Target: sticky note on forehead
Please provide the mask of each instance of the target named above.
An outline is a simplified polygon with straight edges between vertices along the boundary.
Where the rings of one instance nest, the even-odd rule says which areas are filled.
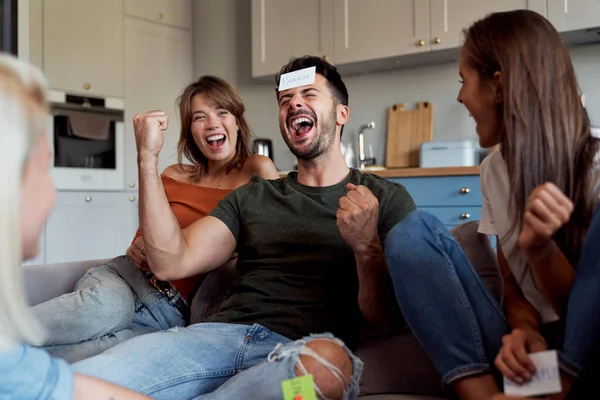
[[[278,90],[281,91],[293,88],[309,85],[315,83],[316,68],[315,66],[299,70],[298,70],[281,75],[280,79],[279,88]]]

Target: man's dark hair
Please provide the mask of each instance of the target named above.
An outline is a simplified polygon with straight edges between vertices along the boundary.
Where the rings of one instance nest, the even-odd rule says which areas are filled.
[[[279,93],[278,89],[280,81],[281,75],[291,72],[311,67],[315,67],[316,73],[322,75],[326,80],[333,97],[337,104],[348,106],[349,95],[345,84],[336,68],[332,65],[320,57],[314,56],[306,55],[301,57],[293,58],[285,65],[281,69],[275,76],[276,86],[275,88],[277,100],[279,100]],[[343,125],[341,130],[343,133]]]

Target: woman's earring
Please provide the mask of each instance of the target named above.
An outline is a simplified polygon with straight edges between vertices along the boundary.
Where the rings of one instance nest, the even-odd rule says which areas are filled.
[[[497,94],[496,101],[497,104],[501,104],[502,102],[502,95],[499,91]]]

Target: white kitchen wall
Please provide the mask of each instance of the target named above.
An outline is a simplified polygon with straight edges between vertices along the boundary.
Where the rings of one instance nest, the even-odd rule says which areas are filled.
[[[458,68],[456,63],[440,64],[345,78],[350,97],[350,120],[344,131],[343,142],[356,141],[358,127],[367,122],[375,120],[376,128],[366,132],[366,141],[372,145],[378,165],[384,163],[387,108],[396,103],[412,104],[418,101],[428,101],[434,104],[434,140],[439,141],[465,139],[476,139],[473,122],[464,107],[456,101],[459,84]],[[258,82],[250,78],[250,2],[242,0],[222,0],[215,2],[208,0],[195,1],[195,21],[206,21],[196,24],[195,41],[195,75],[211,73],[219,75],[235,83],[247,106],[247,117],[257,137],[273,139],[275,163],[280,170],[292,169],[296,159],[288,150],[279,133],[276,101],[273,82]],[[594,123],[600,126],[600,44],[572,48],[571,53],[582,92],[586,95],[586,105]],[[215,24],[205,20],[209,17],[211,21],[228,20],[228,24]],[[214,52],[222,56],[206,57]],[[290,37],[285,40],[301,40],[301,38]]]

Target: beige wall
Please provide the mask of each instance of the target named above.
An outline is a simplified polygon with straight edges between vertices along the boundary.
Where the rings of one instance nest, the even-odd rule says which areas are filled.
[[[356,141],[357,130],[362,124],[375,120],[377,127],[367,132],[366,141],[372,145],[378,164],[384,163],[385,145],[386,111],[389,106],[403,102],[409,104],[422,100],[432,102],[434,106],[434,140],[439,141],[463,139],[476,139],[473,122],[462,105],[456,102],[456,96],[459,88],[457,64],[453,63],[435,65],[349,77],[345,79],[350,95],[350,120],[345,129],[342,142]],[[277,107],[272,82],[258,82],[250,78],[250,0],[195,0],[195,75],[210,73],[219,75],[236,84],[246,104],[248,117],[257,137],[271,138],[274,144],[275,162],[280,170],[292,169],[295,160],[280,136],[277,120]],[[586,95],[586,105],[594,124],[600,125],[600,44],[572,48],[571,53],[582,92]]]

